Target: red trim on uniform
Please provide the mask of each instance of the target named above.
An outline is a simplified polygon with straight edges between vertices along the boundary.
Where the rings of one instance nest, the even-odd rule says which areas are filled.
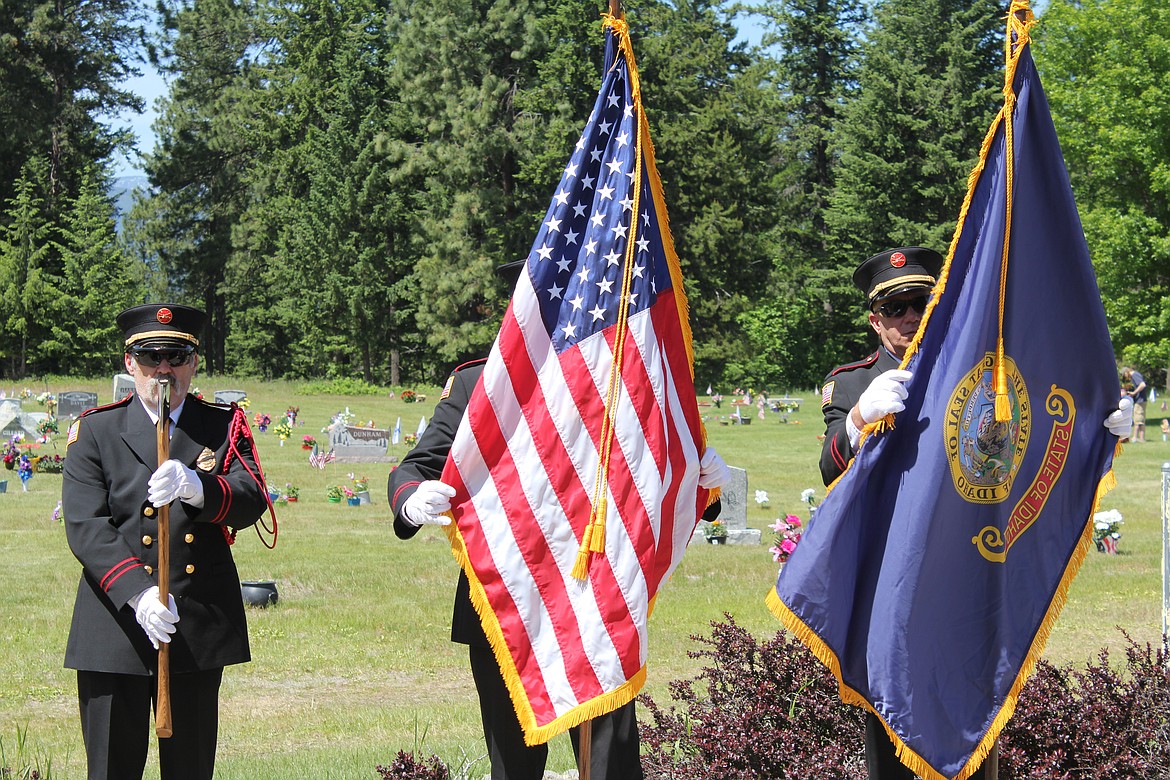
[[[844,470],[848,464],[848,458],[841,453],[838,447],[838,437],[834,436],[830,443],[830,453],[834,462],[840,469]]]
[[[104,592],[108,593],[116,580],[126,573],[134,568],[141,567],[144,565],[137,557],[132,557],[123,560],[110,569],[99,583]]]
[[[121,407],[127,404],[133,397],[135,393],[131,392],[121,399],[105,405],[90,408],[84,411],[78,416],[78,420],[93,413],[97,412]]]
[[[452,371],[452,375],[466,368],[476,365],[487,363],[488,358],[484,357],[466,362],[457,366]]]
[[[397,503],[398,498],[402,491],[410,487],[415,487],[422,483],[418,481],[403,483],[396,491],[392,499],[392,503]]]
[[[215,476],[221,487],[224,497],[220,510],[211,522],[217,524],[222,523],[227,517],[230,507],[232,499],[232,493],[230,484],[221,476],[217,475]]]
[[[880,355],[880,350],[874,353],[863,360],[837,367],[831,372],[829,376],[834,376],[841,372],[845,371],[869,366],[874,364],[878,359]]]

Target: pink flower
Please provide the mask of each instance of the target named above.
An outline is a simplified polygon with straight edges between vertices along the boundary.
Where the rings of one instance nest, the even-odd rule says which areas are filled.
[[[797,545],[796,542],[791,539],[785,539],[780,543],[780,548],[786,555],[790,555],[795,550]]]
[[[786,553],[777,546],[771,546],[770,551],[773,555],[774,562],[780,562],[782,559],[787,557],[787,553]]]
[[[789,514],[785,519],[790,527],[798,528],[802,526],[802,521],[798,516]]]

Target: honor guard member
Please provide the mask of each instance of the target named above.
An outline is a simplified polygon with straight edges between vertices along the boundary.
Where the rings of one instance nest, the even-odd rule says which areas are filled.
[[[395,535],[401,539],[411,539],[423,525],[448,525],[454,488],[440,481],[445,462],[471,396],[486,364],[486,358],[459,365],[448,379],[431,420],[421,438],[388,478],[388,499],[393,510]],[[501,671],[471,601],[468,577],[461,569],[456,590],[452,620],[451,641],[468,645],[472,676],[478,692],[483,731],[489,755],[492,780],[540,780],[544,775],[548,749],[546,744],[527,746]],[[643,777],[635,709],[633,702],[592,720],[590,750],[590,777],[594,780],[638,780]],[[700,485],[709,488],[719,487],[729,479],[730,471],[716,451],[709,447],[701,458]],[[496,271],[514,286],[526,262],[522,260],[500,266]],[[721,508],[718,500],[707,509],[703,519],[715,520]],[[571,728],[570,736],[576,756],[580,754],[579,729]]]
[[[199,362],[198,346],[206,315],[196,309],[178,304],[149,304],[130,308],[116,317],[125,338],[124,370],[134,378],[135,391],[118,402],[85,412],[69,429],[62,498],[68,544],[82,566],[64,664],[77,671],[80,717],[90,780],[141,778],[147,757],[151,703],[157,692],[158,646],[169,642],[173,736],[157,740],[162,780],[211,779],[217,746],[218,700],[223,667],[251,659],[239,577],[229,548],[235,531],[255,524],[270,503],[245,414],[235,406],[212,405],[187,394]],[[170,504],[170,594],[165,607],[158,596],[158,508]],[[170,459],[158,464],[159,377],[170,377]]]
[[[822,387],[822,410],[826,427],[820,462],[823,481],[828,486],[843,473],[856,453],[863,427],[888,415],[903,411],[908,392],[904,384],[912,379],[912,373],[899,368],[918,331],[932,291],[944,263],[943,256],[932,250],[919,247],[901,247],[880,252],[862,263],[853,274],[853,282],[866,296],[870,325],[879,338],[878,350],[863,360],[841,366],[830,372]],[[866,712],[865,753],[869,780],[912,780],[916,776],[897,759],[895,746],[875,714]],[[1125,435],[1133,420],[1132,405],[1126,399],[1103,423],[1115,435]],[[972,780],[983,780],[986,763],[971,776]]]

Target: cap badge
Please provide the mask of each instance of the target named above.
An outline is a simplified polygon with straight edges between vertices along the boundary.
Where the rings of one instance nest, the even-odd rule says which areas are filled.
[[[906,256],[901,252],[894,252],[890,258],[890,265],[896,268],[902,268],[906,263]]]
[[[173,318],[173,314],[169,308],[163,307],[157,311],[156,317],[158,322],[165,325],[171,322]]]

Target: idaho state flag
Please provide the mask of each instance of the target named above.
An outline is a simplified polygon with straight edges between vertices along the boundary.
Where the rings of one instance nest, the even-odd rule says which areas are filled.
[[[1032,14],[1017,0],[1010,17],[1005,104],[985,139],[944,269],[904,367],[913,372],[905,411],[865,431],[857,456],[830,490],[767,600],[771,609],[839,678],[841,699],[875,711],[893,738],[901,761],[925,779],[966,778],[978,768],[1015,708],[1016,698],[1038,658],[1091,541],[1092,516],[1099,499],[1114,483],[1111,467],[1118,441],[1102,424],[1118,403],[1120,390],[1103,308],[1055,132],[1027,43]]]
[[[645,680],[650,606],[661,585],[681,559],[701,513],[717,496],[697,484],[705,437],[694,389],[690,332],[681,271],[673,248],[626,22],[607,15],[607,47],[603,83],[590,118],[563,173],[450,450],[442,480],[456,489],[448,535],[470,583],[470,596],[500,666],[528,744],[542,743],[561,731],[631,702]]]

